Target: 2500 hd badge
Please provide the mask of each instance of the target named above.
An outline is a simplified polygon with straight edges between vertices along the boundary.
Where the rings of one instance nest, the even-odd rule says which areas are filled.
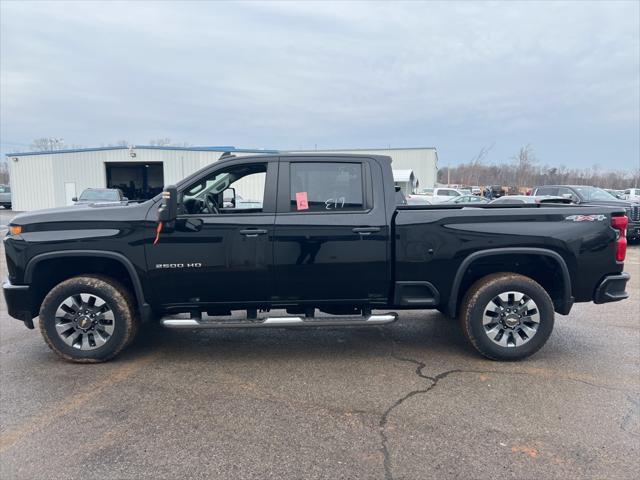
[[[155,267],[157,269],[171,269],[194,268],[202,268],[202,263],[166,263],[162,264],[156,264]]]

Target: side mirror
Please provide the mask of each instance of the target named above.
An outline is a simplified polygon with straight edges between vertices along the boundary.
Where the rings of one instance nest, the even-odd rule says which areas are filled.
[[[78,197],[73,196],[71,200],[74,202],[77,202],[78,201]]]
[[[122,201],[128,201],[130,200],[126,197],[124,197],[123,196]]]
[[[227,188],[223,193],[223,207],[226,208],[235,208],[236,206],[236,195],[235,188],[231,187],[232,188]]]
[[[158,210],[158,221],[163,222],[165,231],[167,231],[167,227],[170,228],[177,217],[177,188],[172,185],[165,187],[162,193],[162,203]]]

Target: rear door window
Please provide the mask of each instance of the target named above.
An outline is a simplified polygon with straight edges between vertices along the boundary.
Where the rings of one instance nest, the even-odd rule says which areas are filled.
[[[328,162],[295,162],[290,164],[290,211],[299,213],[316,212],[337,212],[360,211],[365,210],[362,164],[358,163]]]

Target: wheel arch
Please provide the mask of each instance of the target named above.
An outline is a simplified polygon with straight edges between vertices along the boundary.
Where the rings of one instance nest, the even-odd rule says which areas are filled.
[[[464,292],[460,290],[465,283],[474,281],[473,276],[468,280],[470,270],[474,264],[496,257],[504,256],[523,257],[530,259],[537,258],[547,259],[558,267],[562,284],[560,289],[553,296],[549,290],[548,285],[542,285],[553,299],[555,311],[561,314],[568,314],[573,304],[572,290],[570,273],[564,258],[558,253],[549,249],[530,247],[508,247],[483,250],[472,253],[463,260],[457,270],[453,281],[448,306],[448,314],[453,317],[457,315]],[[515,268],[513,273],[523,273]],[[495,272],[504,271],[496,268]]]
[[[147,319],[150,311],[150,306],[146,303],[143,288],[138,274],[134,266],[130,260],[120,253],[100,250],[65,250],[63,251],[47,252],[34,256],[28,263],[25,269],[24,280],[26,284],[33,285],[37,288],[38,282],[34,283],[34,279],[37,278],[37,273],[51,262],[59,262],[61,258],[70,259],[100,259],[101,265],[117,264],[122,269],[120,273],[125,273],[129,284],[133,292],[141,318]],[[75,275],[78,274],[101,273],[92,270],[91,266],[87,267],[76,266],[68,270]],[[38,309],[44,297],[35,299]],[[113,277],[115,276],[106,271],[105,275]],[[73,275],[61,275],[67,278]]]

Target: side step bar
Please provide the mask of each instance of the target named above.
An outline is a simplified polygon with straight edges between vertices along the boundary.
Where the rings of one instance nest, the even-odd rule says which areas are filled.
[[[187,319],[165,318],[161,320],[161,324],[167,328],[176,329],[205,329],[228,328],[252,328],[285,327],[316,327],[339,326],[363,326],[382,325],[391,323],[397,320],[397,313],[388,313],[386,314],[373,314],[366,317],[361,316],[355,317],[344,317],[340,318],[330,317],[311,318],[303,317],[269,317],[258,320],[246,320],[204,321],[191,318]]]

